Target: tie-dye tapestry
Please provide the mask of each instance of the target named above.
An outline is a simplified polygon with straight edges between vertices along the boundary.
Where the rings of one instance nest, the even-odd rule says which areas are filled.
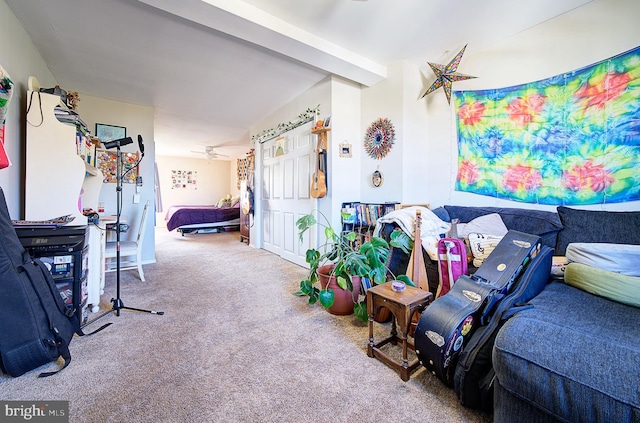
[[[640,200],[640,94],[640,47],[625,53],[581,69],[544,80],[501,89],[453,92],[457,118],[458,144],[458,167],[456,190],[524,202],[557,205],[599,204]]]

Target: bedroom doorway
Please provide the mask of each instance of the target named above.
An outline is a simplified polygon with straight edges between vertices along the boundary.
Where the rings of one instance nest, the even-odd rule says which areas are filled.
[[[310,194],[310,177],[313,170],[314,156],[313,137],[311,133],[312,122],[309,122],[261,145],[262,151],[262,189],[260,195],[262,219],[262,232],[263,248],[278,255],[287,260],[306,267],[305,254],[309,244],[308,240],[300,244],[298,237],[298,232],[295,223],[299,217],[310,212],[315,206],[315,201]]]

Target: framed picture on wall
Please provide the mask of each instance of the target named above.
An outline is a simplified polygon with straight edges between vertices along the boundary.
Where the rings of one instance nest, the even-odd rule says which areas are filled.
[[[96,123],[96,136],[103,142],[120,139],[126,137],[126,127],[110,125],[106,124]]]

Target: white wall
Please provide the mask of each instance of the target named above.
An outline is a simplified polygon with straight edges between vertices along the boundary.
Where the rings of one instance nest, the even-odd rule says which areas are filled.
[[[241,156],[243,157],[238,157],[234,158],[229,161],[229,187],[228,192],[233,196],[239,196],[240,192],[238,180],[238,166],[237,159],[245,159],[246,155]],[[247,146],[247,154],[251,148],[248,147]]]
[[[12,219],[19,219],[24,217],[24,143],[26,130],[24,126],[24,117],[26,113],[26,100],[27,82],[30,75],[36,75],[42,87],[53,87],[57,83],[28,36],[17,19],[4,0],[0,0],[0,41],[0,64],[9,74],[14,84],[14,90],[6,118],[5,135],[5,149],[13,164],[10,168],[0,169],[0,185],[4,192]]]
[[[362,184],[360,178],[362,162],[362,150],[356,147],[361,141],[361,90],[359,85],[337,77],[333,77],[330,84],[331,96],[331,130],[328,134],[328,175],[327,197],[318,201],[322,211],[331,221],[333,228],[340,228],[340,211],[342,203],[347,202],[359,201],[362,195]],[[340,157],[340,143],[347,141],[352,145],[352,158]]]
[[[166,226],[165,215],[170,206],[175,205],[214,205],[227,194],[236,195],[237,191],[230,189],[231,185],[235,186],[235,179],[231,182],[232,169],[236,169],[236,161],[231,161],[162,156],[157,156],[156,161],[158,169],[162,199],[163,211],[158,213],[157,220],[158,226]],[[172,182],[172,170],[197,171],[197,189],[174,189]]]
[[[535,81],[583,67],[631,49],[640,45],[640,26],[637,21],[640,16],[640,2],[636,0],[596,0],[557,18],[550,20],[481,51],[475,50],[473,40],[469,40],[469,44],[458,69],[462,73],[474,75],[477,79],[453,83],[454,90],[467,90],[499,88]],[[427,111],[423,117],[427,122],[428,155],[425,159],[426,173],[423,183],[429,186],[427,200],[434,206],[447,204],[501,206],[510,207],[526,207],[550,210],[555,210],[555,206],[536,205],[504,200],[468,193],[453,191],[457,167],[455,124],[452,107],[448,105],[444,93],[440,89],[426,97]],[[639,210],[640,202],[632,202],[578,207],[586,209],[621,210]],[[453,56],[463,46],[451,46]],[[420,187],[416,186],[409,191],[418,191]],[[446,64],[449,58],[441,63]]]
[[[136,184],[123,184],[122,191],[122,216],[131,226],[131,230],[122,236],[124,240],[135,235],[144,205],[149,200],[151,209],[148,214],[143,242],[142,262],[147,263],[155,262],[154,206],[154,163],[155,149],[153,124],[154,118],[154,111],[152,107],[120,102],[91,96],[79,93],[80,99],[77,110],[79,114],[95,135],[95,124],[100,123],[126,127],[126,135],[131,137],[134,142],[121,148],[122,153],[135,152],[139,150],[137,139],[138,135],[142,135],[145,151],[145,155],[139,166],[139,174],[143,179],[143,185],[138,193],[140,197],[139,203],[134,203],[134,196],[136,192]],[[116,183],[104,183],[100,195],[100,201],[105,204],[105,214],[116,214],[117,198]],[[67,90],[74,90],[71,86]]]
[[[425,79],[419,68],[408,62],[403,62],[403,133],[402,148],[403,158],[402,163],[403,181],[401,198],[403,203],[412,204],[422,204],[429,203],[431,190],[435,187],[427,180],[428,170],[434,163],[438,163],[443,158],[429,155],[427,108],[426,101],[419,99],[425,88]]]
[[[394,202],[402,202],[403,172],[403,153],[406,141],[404,128],[403,101],[403,91],[404,76],[402,63],[397,63],[389,67],[387,79],[373,86],[362,90],[362,115],[360,136],[354,147],[361,150],[361,171],[360,175],[362,194],[361,198],[352,200],[371,203]],[[387,156],[381,159],[371,158],[364,149],[364,137],[370,125],[379,118],[388,118],[395,128],[395,142]],[[384,175],[383,184],[379,187],[373,186],[372,175],[377,169]]]

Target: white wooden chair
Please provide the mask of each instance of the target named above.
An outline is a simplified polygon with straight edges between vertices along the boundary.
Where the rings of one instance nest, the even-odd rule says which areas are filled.
[[[120,241],[120,270],[128,270],[137,268],[139,275],[141,281],[145,281],[144,273],[142,267],[142,258],[141,258],[146,218],[149,207],[148,200],[143,210],[135,240],[130,240]],[[111,242],[106,242],[105,253],[105,258],[116,259],[116,241]],[[115,260],[111,260],[105,272],[113,272],[117,270]]]

